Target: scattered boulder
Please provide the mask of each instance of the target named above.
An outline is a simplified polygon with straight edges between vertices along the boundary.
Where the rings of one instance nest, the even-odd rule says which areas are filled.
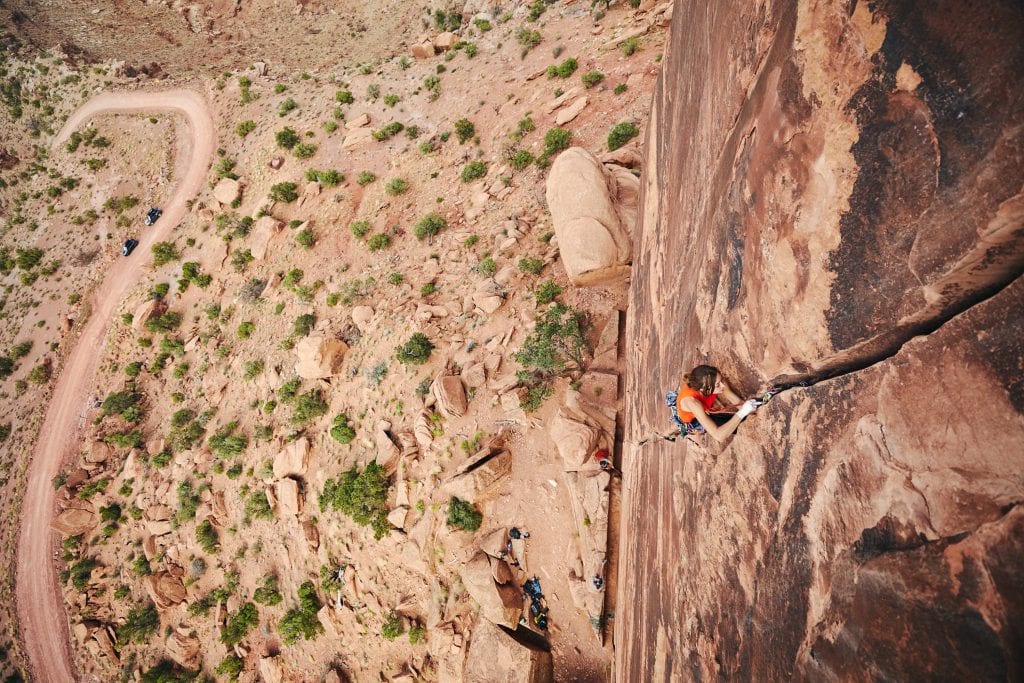
[[[158,610],[162,611],[179,604],[184,601],[187,592],[181,580],[168,572],[160,572],[146,577],[143,583],[151,599],[156,606]]]
[[[213,189],[214,198],[223,205],[230,205],[241,197],[241,185],[239,181],[231,178],[222,178]]]
[[[182,628],[176,628],[166,641],[166,651],[173,660],[181,666],[190,669],[194,669],[198,663],[200,651],[200,641],[190,629]]]
[[[377,464],[384,468],[389,473],[394,471],[397,467],[402,454],[402,450],[395,442],[392,437],[390,432],[392,425],[390,421],[384,420],[380,420],[377,425],[374,435],[374,442],[377,453],[375,460]]]
[[[276,480],[290,475],[305,476],[308,465],[308,460],[310,445],[307,437],[302,437],[288,444],[276,455],[273,465],[273,474]]]
[[[283,671],[281,665],[276,657],[263,657],[259,659],[259,671],[264,683],[282,683],[283,679]]]
[[[365,113],[360,114],[349,119],[345,124],[346,129],[350,131],[368,126],[371,120],[369,114],[364,112]]]
[[[342,149],[348,149],[373,141],[372,129],[368,127],[357,128],[348,133],[342,143]]]
[[[302,339],[295,345],[295,352],[297,357],[296,372],[302,379],[319,379],[331,377],[338,371],[348,347],[344,342],[338,339],[321,336],[310,336]]]
[[[106,461],[113,452],[110,446],[101,441],[93,441],[88,447],[84,457],[85,461],[89,463],[102,463]]]
[[[414,58],[421,59],[431,58],[435,55],[433,41],[426,39],[413,45],[411,51]]]
[[[512,466],[512,455],[502,447],[500,440],[496,440],[467,459],[443,485],[444,492],[470,502],[475,502],[490,490],[495,484],[511,474]]]
[[[627,227],[623,225],[612,199],[604,168],[591,153],[581,148],[573,147],[558,156],[551,168],[546,185],[546,196],[563,263],[571,282],[578,286],[593,286],[619,281],[628,274],[632,253],[631,239]]]
[[[255,260],[262,260],[265,258],[270,241],[280,232],[283,226],[282,222],[271,216],[265,215],[256,220],[252,227],[249,237],[249,248]]]
[[[468,407],[468,402],[462,380],[457,376],[449,375],[438,377],[433,383],[432,390],[437,402],[437,406],[442,414],[448,417],[459,417],[464,416]]]
[[[515,628],[523,609],[521,591],[512,584],[500,585],[494,581],[491,560],[485,552],[477,551],[467,563],[460,568],[459,573],[466,590],[476,603],[480,605],[480,614],[491,622]]]
[[[452,48],[458,39],[453,32],[443,32],[436,36],[433,41],[433,46],[436,52],[444,52]]]
[[[588,96],[582,96],[575,100],[568,106],[557,112],[555,119],[556,125],[560,126],[570,122],[578,116],[588,104]]]
[[[564,470],[569,471],[577,471],[585,464],[592,454],[600,436],[600,430],[588,422],[585,417],[575,413],[562,406],[549,425],[549,434],[563,460]]]
[[[133,312],[132,327],[136,332],[140,332],[144,330],[144,326],[149,320],[162,314],[166,311],[167,307],[166,303],[161,299],[150,299],[138,306]]]
[[[408,508],[402,507],[398,507],[391,511],[387,516],[387,521],[394,527],[398,529],[404,529],[407,516],[409,511]]]
[[[65,536],[74,536],[85,533],[92,529],[96,526],[98,519],[97,515],[90,509],[79,507],[69,507],[56,516],[50,527]]]
[[[482,386],[486,383],[486,376],[485,367],[482,362],[477,362],[466,365],[461,371],[460,376],[465,385],[471,388],[478,388]]]
[[[371,306],[355,306],[351,313],[353,322],[359,329],[363,333],[370,329],[370,323],[375,312]]]

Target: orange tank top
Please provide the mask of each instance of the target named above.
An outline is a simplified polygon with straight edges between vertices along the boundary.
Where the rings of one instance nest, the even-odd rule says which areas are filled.
[[[704,395],[685,384],[678,392],[677,401],[677,411],[681,420],[685,423],[692,422],[695,418],[695,414],[683,410],[682,405],[682,399],[689,397],[697,399],[703,406],[706,411],[710,411],[717,397],[717,394]]]

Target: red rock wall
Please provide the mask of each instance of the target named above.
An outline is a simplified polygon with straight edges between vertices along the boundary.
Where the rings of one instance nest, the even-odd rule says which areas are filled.
[[[652,111],[629,310],[623,559],[615,636],[618,680],[920,679],[933,676],[1008,681],[1024,674],[1024,458],[1024,172],[1024,8],[1013,2],[708,3],[676,1],[671,38]],[[778,378],[810,379],[815,385],[786,392],[749,420],[727,446],[637,442],[670,426],[662,397],[689,365],[711,361],[748,394]]]

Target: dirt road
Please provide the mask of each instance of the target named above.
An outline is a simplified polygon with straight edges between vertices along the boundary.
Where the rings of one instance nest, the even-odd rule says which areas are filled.
[[[159,222],[152,228],[144,228],[139,213],[139,248],[130,258],[118,261],[91,296],[92,313],[60,373],[37,442],[30,467],[22,512],[17,569],[18,614],[33,680],[51,682],[75,680],[69,641],[68,623],[54,562],[58,540],[50,527],[55,508],[55,492],[51,482],[66,458],[77,450],[82,417],[95,386],[95,375],[112,315],[127,291],[150,266],[149,247],[153,242],[166,239],[186,213],[186,201],[201,189],[216,145],[215,127],[206,102],[198,93],[184,89],[160,92],[106,93],[89,100],[71,116],[53,143],[55,154],[60,154],[59,147],[84,121],[97,114],[165,111],[183,114],[189,129],[180,132],[182,154],[176,159],[175,176],[178,180]]]

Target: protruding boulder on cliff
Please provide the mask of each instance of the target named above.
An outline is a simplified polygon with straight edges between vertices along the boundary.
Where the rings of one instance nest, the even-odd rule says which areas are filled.
[[[624,225],[613,201],[613,194],[618,191],[616,187],[610,188],[605,169],[592,154],[581,148],[573,147],[560,154],[552,166],[546,183],[546,196],[563,263],[571,282],[579,286],[601,285],[620,281],[628,274],[632,253],[630,226]]]
[[[145,588],[158,610],[162,611],[179,604],[185,600],[186,591],[181,580],[168,572],[160,572],[146,577],[144,581]]]
[[[279,479],[290,475],[305,476],[308,465],[308,459],[310,447],[309,440],[304,436],[288,444],[275,456],[273,464],[273,473],[275,478]]]
[[[494,581],[490,557],[485,553],[479,550],[469,561],[460,568],[459,573],[466,590],[479,605],[481,615],[490,622],[515,628],[523,609],[521,590],[517,587],[509,584],[501,585]]]
[[[481,619],[474,628],[466,663],[465,680],[470,682],[499,681],[503,683],[551,683],[553,679],[553,659],[551,653],[530,639],[514,637],[514,625],[507,630]]]
[[[213,194],[216,200],[223,205],[228,206],[232,204],[241,197],[241,185],[238,180],[230,178],[222,178],[213,189]]]
[[[440,412],[447,417],[460,417],[466,414],[468,403],[464,387],[460,377],[452,375],[443,375],[434,381],[432,388]]]

